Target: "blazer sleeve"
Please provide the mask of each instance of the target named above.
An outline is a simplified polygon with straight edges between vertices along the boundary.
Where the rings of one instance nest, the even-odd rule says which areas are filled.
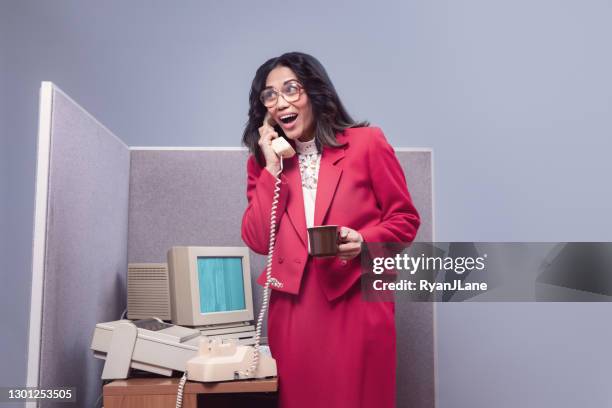
[[[247,164],[247,190],[246,192],[248,204],[242,219],[241,234],[243,240],[254,252],[265,255],[268,251],[270,232],[271,210],[274,196],[275,184],[278,179],[266,169],[260,167],[253,155],[250,155]],[[287,180],[281,173],[279,194],[276,211],[276,231],[281,217],[285,210],[287,201],[288,189]]]
[[[372,188],[381,211],[381,221],[377,224],[363,229],[359,231],[365,242],[409,242],[413,241],[420,225],[420,218],[408,191],[405,176],[393,148],[387,141],[381,129],[373,128],[373,140],[369,143],[368,166],[372,184]]]

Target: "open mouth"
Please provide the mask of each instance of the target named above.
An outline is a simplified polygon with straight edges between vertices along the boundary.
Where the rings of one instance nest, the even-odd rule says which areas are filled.
[[[290,114],[284,115],[280,117],[280,119],[284,124],[288,124],[292,123],[296,120],[298,115],[296,113],[292,113]]]

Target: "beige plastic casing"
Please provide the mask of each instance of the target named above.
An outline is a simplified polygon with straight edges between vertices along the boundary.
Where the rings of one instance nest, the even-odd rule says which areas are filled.
[[[284,158],[290,158],[295,155],[295,151],[291,145],[286,139],[282,137],[277,138],[272,140],[272,148],[277,155]]]
[[[173,324],[184,326],[200,326],[238,322],[252,321],[254,317],[253,310],[252,290],[250,276],[249,250],[245,247],[203,247],[187,246],[177,247],[170,248],[167,254],[171,297],[171,315]],[[245,309],[241,310],[207,313],[200,313],[200,298],[198,280],[197,257],[240,257],[242,261],[243,281]]]
[[[169,288],[168,267],[166,263],[128,263],[127,286],[128,290],[127,302],[128,306],[127,311],[127,317],[131,320],[145,319],[153,316],[166,321],[171,319],[171,304]]]
[[[189,360],[186,365],[187,374],[187,378],[192,381],[207,382],[228,381],[237,379],[258,378],[272,377],[277,375],[277,369],[275,360],[269,354],[260,352],[258,365],[254,375],[248,376],[245,373],[251,365],[254,351],[254,347],[250,346],[239,346],[235,342],[221,343],[217,340],[209,341],[205,341],[201,340],[197,356]]]

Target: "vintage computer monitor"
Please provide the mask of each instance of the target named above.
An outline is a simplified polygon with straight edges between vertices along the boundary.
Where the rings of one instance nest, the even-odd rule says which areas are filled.
[[[193,247],[173,247],[168,252],[167,265],[132,264],[131,300],[133,314],[142,314],[143,320],[134,321],[122,320],[96,324],[91,346],[95,356],[106,360],[102,378],[107,379],[126,378],[130,367],[170,376],[173,370],[184,370],[186,362],[197,354],[198,346],[203,339],[235,342],[240,345],[252,345],[255,341],[254,315],[250,275],[249,250],[245,247]],[[151,317],[160,317],[167,311],[170,315],[173,325]],[[152,316],[147,313],[157,313]]]
[[[170,287],[171,311],[171,320],[174,324],[184,326],[201,326],[220,325],[252,321],[254,316],[250,275],[249,250],[245,247],[211,247],[177,246],[170,249],[167,256]]]

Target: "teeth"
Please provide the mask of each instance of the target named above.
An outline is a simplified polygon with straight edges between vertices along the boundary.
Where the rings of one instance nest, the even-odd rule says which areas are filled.
[[[293,113],[291,114],[284,115],[280,117],[282,121],[283,120],[286,119],[290,117],[297,116],[297,114]]]

